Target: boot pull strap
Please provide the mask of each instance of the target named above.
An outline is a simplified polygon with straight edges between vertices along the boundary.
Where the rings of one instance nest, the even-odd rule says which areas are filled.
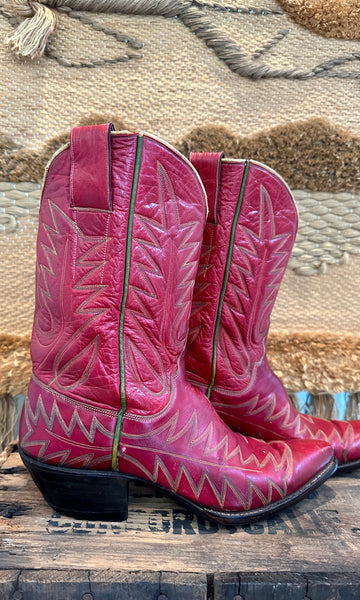
[[[207,221],[216,224],[217,222],[217,208],[220,184],[220,178],[221,160],[224,155],[223,151],[216,153],[190,153],[190,161],[198,172],[203,183],[208,199],[208,209],[209,211]]]
[[[70,188],[70,200],[72,208],[100,211],[112,211],[111,190],[111,131],[115,129],[112,123],[98,125],[75,127],[71,130],[71,141],[70,145],[71,161]]]

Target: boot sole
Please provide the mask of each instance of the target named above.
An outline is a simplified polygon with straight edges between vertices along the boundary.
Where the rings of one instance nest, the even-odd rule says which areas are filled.
[[[20,455],[31,476],[48,504],[57,512],[81,520],[122,521],[127,519],[128,513],[128,486],[130,482],[138,482],[156,489],[176,500],[180,504],[206,519],[222,524],[245,525],[263,517],[269,516],[279,510],[289,506],[304,498],[328,479],[337,470],[337,462],[335,458],[320,472],[297,491],[269,505],[247,511],[238,512],[217,510],[201,506],[159,485],[135,476],[112,471],[101,471],[74,469],[42,463],[28,456],[20,448]]]
[[[342,464],[338,464],[337,473],[338,474],[342,474],[350,472],[359,468],[360,468],[360,459],[358,460],[347,463]]]

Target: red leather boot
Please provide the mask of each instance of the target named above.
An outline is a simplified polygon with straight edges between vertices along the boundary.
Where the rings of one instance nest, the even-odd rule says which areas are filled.
[[[299,413],[292,405],[282,384],[269,367],[266,356],[266,342],[272,308],[293,246],[297,229],[297,210],[290,191],[282,179],[268,167],[252,161],[222,160],[222,154],[191,154],[191,160],[201,176],[208,195],[209,216],[205,230],[202,252],[195,288],[187,357],[187,369],[190,381],[206,394],[222,418],[233,430],[266,440],[313,439],[326,441],[333,446],[340,468],[344,470],[360,466],[360,421],[329,421]]]
[[[144,481],[170,494],[199,514],[226,523],[242,523],[272,512],[304,496],[333,473],[336,462],[331,448],[323,442],[300,441],[267,443],[235,434],[223,423],[205,396],[189,384],[185,374],[184,355],[193,290],[206,215],[206,199],[201,182],[193,166],[171,147],[148,135],[125,133],[112,134],[110,125],[74,128],[70,144],[57,153],[48,168],[42,196],[37,249],[36,305],[31,350],[34,370],[20,425],[20,442],[23,459],[49,504],[59,511],[79,518],[124,519],[127,515],[127,494],[129,481]]]

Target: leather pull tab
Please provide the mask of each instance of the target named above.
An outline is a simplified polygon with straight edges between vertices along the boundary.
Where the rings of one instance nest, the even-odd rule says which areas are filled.
[[[70,185],[71,207],[85,210],[112,211],[111,190],[111,131],[115,129],[112,123],[97,125],[72,128],[70,149],[71,155],[71,166]]]
[[[207,221],[216,224],[217,222],[217,208],[220,184],[220,178],[221,160],[224,155],[223,151],[218,153],[190,153],[190,160],[200,176],[202,180],[208,199],[208,209],[209,211]]]

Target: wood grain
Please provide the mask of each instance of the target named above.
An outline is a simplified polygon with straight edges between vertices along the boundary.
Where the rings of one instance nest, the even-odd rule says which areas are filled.
[[[4,600],[13,596],[15,590],[16,590],[18,578],[21,572],[17,570],[0,570],[0,598]]]
[[[271,518],[243,527],[222,527],[204,521],[148,487],[136,485],[132,487],[129,500],[129,519],[125,522],[78,521],[55,513],[46,504],[27,472],[23,470],[18,454],[11,454],[0,471],[0,570],[0,589],[15,590],[14,581],[24,593],[24,600],[47,598],[64,600],[64,589],[68,590],[69,598],[81,598],[86,593],[102,600],[145,597],[142,593],[147,590],[147,599],[164,594],[168,598],[205,599],[212,584],[214,600],[232,599],[237,595],[248,600],[256,598],[282,600],[291,596],[292,600],[302,600],[311,583],[311,600],[322,600],[320,589],[334,574],[343,573],[330,585],[342,586],[349,598],[360,596],[360,474],[356,472],[332,478],[309,498]],[[48,596],[42,595],[50,579],[51,585]],[[130,596],[121,594],[126,590],[132,590]]]

